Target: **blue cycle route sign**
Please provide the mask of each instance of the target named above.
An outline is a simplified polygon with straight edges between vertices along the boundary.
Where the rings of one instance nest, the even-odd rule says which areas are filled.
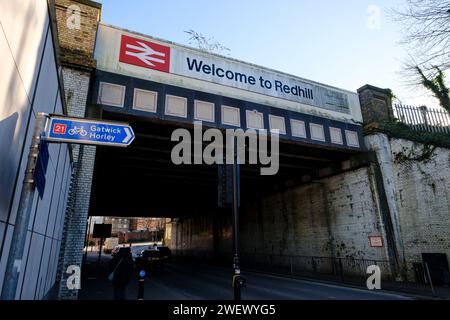
[[[132,129],[128,124],[124,123],[101,121],[55,116],[51,116],[47,128],[45,140],[52,142],[63,142],[81,144],[103,145],[123,147],[127,147],[134,140],[135,135]]]

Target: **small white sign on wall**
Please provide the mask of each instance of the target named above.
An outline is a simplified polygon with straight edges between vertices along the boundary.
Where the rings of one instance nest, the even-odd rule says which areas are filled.
[[[381,236],[369,236],[369,240],[371,248],[372,247],[383,247],[383,240]]]

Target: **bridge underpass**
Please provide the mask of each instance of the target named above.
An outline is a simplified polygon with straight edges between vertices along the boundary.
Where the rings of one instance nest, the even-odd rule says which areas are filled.
[[[244,164],[240,166],[240,190],[239,239],[243,267],[273,266],[281,273],[298,268],[335,274],[337,261],[343,257],[384,259],[385,250],[368,249],[367,236],[378,232],[379,217],[368,199],[372,186],[364,150],[362,119],[358,94],[242,62],[210,54],[102,24],[98,32],[95,54],[97,64],[90,90],[89,108],[98,116],[106,120],[127,121],[135,132],[136,138],[126,150],[97,147],[89,212],[90,216],[143,217],[165,217],[170,219],[166,226],[165,242],[177,258],[195,258],[206,266],[209,261],[219,262],[223,268],[231,268],[232,250],[232,209],[219,206],[219,187],[229,186],[229,179],[219,178],[220,167],[216,165],[175,165],[171,160],[171,150],[177,144],[170,139],[174,129],[186,128],[192,132],[194,123],[201,121],[205,127],[221,129],[280,129],[279,171],[274,176],[261,176],[259,166]],[[137,52],[143,46],[164,48],[164,66],[144,63]],[[234,71],[249,82],[222,77],[209,69],[211,64],[221,70]]]
[[[171,160],[171,151],[176,142],[171,141],[171,133],[181,125],[192,130],[188,125],[175,124],[104,111],[103,119],[126,121],[130,123],[136,134],[136,138],[132,145],[123,149],[98,147],[94,174],[90,213],[91,216],[141,217],[164,217],[171,218],[168,244],[176,255],[199,257],[207,259],[214,258],[224,261],[230,261],[232,247],[231,208],[219,208],[218,203],[218,165],[174,165]],[[297,143],[286,142],[282,140],[280,144],[279,172],[272,176],[261,176],[259,165],[242,165],[240,169],[240,196],[241,202],[240,219],[245,222],[240,229],[242,239],[264,239],[267,243],[267,235],[277,240],[283,231],[277,229],[276,224],[265,224],[261,221],[255,221],[262,213],[254,210],[254,205],[272,196],[302,185],[314,184],[314,179],[318,177],[321,170],[341,170],[339,165],[350,158],[358,157],[358,153],[329,148],[317,148]],[[256,252],[254,248],[250,250],[244,241],[241,246],[246,251]],[[272,214],[279,215],[277,208]],[[322,215],[319,209],[316,215]],[[311,241],[315,235],[310,234]],[[262,248],[260,254],[267,250]]]
[[[132,145],[124,149],[98,147],[95,167],[90,216],[171,217],[179,217],[197,215],[211,215],[218,210],[218,165],[199,165],[173,164],[171,160],[171,150],[178,142],[171,141],[171,133],[182,125],[165,122],[152,121],[141,118],[104,112],[103,119],[126,121],[130,123],[136,134],[136,138]],[[277,174],[272,176],[261,176],[259,165],[241,165],[240,172],[241,180],[241,199],[243,205],[247,200],[258,199],[284,188],[290,187],[302,183],[305,175],[315,176],[320,169],[331,167],[354,156],[357,152],[334,149],[319,148],[281,141],[280,146],[280,168]]]
[[[91,204],[91,216],[145,217],[172,217],[172,234],[166,241],[176,257],[162,269],[153,271],[146,282],[145,299],[230,299],[232,295],[230,286],[232,248],[231,237],[231,208],[218,208],[218,183],[217,166],[199,165],[173,165],[170,159],[171,149],[175,143],[170,141],[171,132],[177,127],[165,123],[145,121],[141,119],[105,113],[104,119],[129,121],[136,133],[136,141],[127,149],[98,148]],[[314,149],[302,145],[281,143],[280,173],[274,176],[261,176],[257,166],[243,166],[241,170],[241,220],[245,222],[241,232],[241,242],[259,241],[263,237],[260,224],[250,228],[247,222],[254,218],[245,216],[252,213],[248,208],[250,204],[300,184],[309,183],[301,180],[307,175],[314,176],[320,169],[332,167],[354,155],[330,149]],[[306,281],[286,279],[247,271],[249,287],[243,290],[243,299],[378,299],[396,299],[401,297],[366,292],[337,286],[329,286]],[[80,299],[109,299],[112,295],[110,285],[103,277],[97,275],[96,280],[87,282],[87,287],[81,293]],[[137,282],[133,279],[128,289],[128,295],[132,300],[137,293]],[[284,235],[272,232],[273,240]],[[248,243],[241,243],[244,251],[249,248]],[[263,289],[270,283],[273,290]]]

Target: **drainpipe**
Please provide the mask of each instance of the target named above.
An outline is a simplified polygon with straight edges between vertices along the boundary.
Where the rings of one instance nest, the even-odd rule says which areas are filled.
[[[388,136],[384,134],[375,134],[365,137],[367,148],[374,151],[371,154],[371,168],[373,172],[375,185],[377,190],[380,210],[386,236],[388,254],[390,259],[391,267],[397,281],[401,281],[406,279],[406,264],[404,254],[404,245],[402,240],[398,209],[396,199],[396,188],[395,184],[391,150]]]

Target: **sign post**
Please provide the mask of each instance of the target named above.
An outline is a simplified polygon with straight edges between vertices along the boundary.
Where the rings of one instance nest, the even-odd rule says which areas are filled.
[[[146,274],[145,270],[141,270],[139,273],[138,284],[138,295],[137,300],[143,300],[144,298],[145,279]]]
[[[2,287],[1,300],[14,300],[20,273],[23,269],[22,259],[25,246],[26,236],[30,218],[32,204],[36,186],[42,198],[45,187],[45,174],[49,156],[44,141],[52,143],[69,143],[99,145],[122,147],[127,147],[134,140],[135,136],[131,127],[125,123],[67,117],[62,115],[48,115],[44,113],[38,113],[36,119],[29,152],[17,213],[12,239],[6,267],[6,277]]]
[[[234,300],[239,301],[242,299],[241,294],[241,288],[246,286],[246,282],[245,278],[241,274],[240,266],[239,249],[240,249],[239,242],[239,209],[240,187],[240,173],[238,160],[236,147],[234,144],[233,148],[234,158],[232,168],[232,205],[233,227],[233,275],[232,283],[234,294]]]
[[[103,224],[94,224],[93,237],[94,238],[100,238],[99,247],[98,259],[98,263],[102,262],[101,261],[101,257],[103,244],[105,239],[111,237],[112,229],[112,224],[107,224],[101,223]]]

